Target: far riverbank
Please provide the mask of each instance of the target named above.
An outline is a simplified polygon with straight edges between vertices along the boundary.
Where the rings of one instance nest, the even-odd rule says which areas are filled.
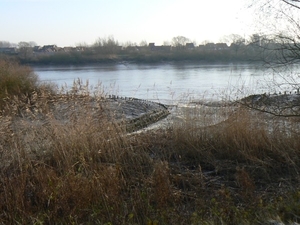
[[[6,57],[10,57],[18,61],[23,64],[38,65],[84,65],[98,63],[96,64],[117,63],[127,62],[139,64],[142,63],[153,63],[172,62],[176,63],[181,62],[208,63],[241,63],[262,62],[262,60],[259,52],[251,47],[249,47],[242,50],[236,51],[229,49],[218,50],[214,49],[201,50],[197,49],[188,49],[164,51],[152,51],[148,49],[143,51],[136,49],[105,52],[91,48],[87,48],[80,51],[68,51],[70,52],[57,51],[53,49],[49,52],[26,52],[26,54],[22,53],[22,52],[14,54],[6,55]]]

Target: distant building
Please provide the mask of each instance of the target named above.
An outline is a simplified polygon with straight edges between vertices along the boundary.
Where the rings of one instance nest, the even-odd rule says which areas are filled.
[[[58,52],[59,48],[55,45],[44,45],[42,49],[44,52],[49,52],[50,53],[54,52]]]
[[[155,43],[149,43],[149,45],[148,45],[150,50],[153,51],[155,50]]]
[[[33,48],[33,52],[40,52],[42,48],[41,46],[34,46]]]
[[[4,48],[0,48],[0,53],[7,54],[17,54],[17,49],[13,47],[2,47]]]
[[[78,50],[74,47],[66,47],[62,48],[63,53],[64,52],[69,52],[76,51]]]
[[[76,46],[76,51],[80,51],[81,52],[89,50],[88,49],[88,47],[86,46]],[[117,46],[121,49],[123,47],[121,46]]]
[[[186,49],[191,50],[195,49],[194,43],[186,43]]]
[[[198,49],[201,50],[205,50],[205,45],[202,44],[198,46]]]
[[[207,43],[204,48],[205,48],[205,50],[213,51],[217,49],[216,48],[215,43]]]
[[[40,47],[42,46],[34,46],[33,48],[33,52],[37,54],[38,53],[54,53],[59,51],[63,48],[60,48],[55,45],[43,45],[45,46]]]
[[[215,46],[215,50],[221,51],[219,50],[227,50],[229,48],[227,44],[225,43],[216,43]]]
[[[206,45],[202,45],[200,46],[199,44],[199,48],[204,49],[202,50],[215,51],[221,51],[229,49],[228,45],[225,43],[207,43]]]
[[[151,51],[158,51],[165,52],[169,52],[171,51],[171,47],[170,45],[166,46],[168,45],[155,46],[155,43],[149,43],[149,44],[148,46]]]

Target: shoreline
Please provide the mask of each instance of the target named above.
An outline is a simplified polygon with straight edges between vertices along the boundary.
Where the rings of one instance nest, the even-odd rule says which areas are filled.
[[[259,130],[261,124],[255,123],[270,121],[265,116],[259,117],[257,113],[252,114],[236,105],[208,104],[192,103],[185,106],[169,106],[141,99],[112,96],[107,98],[71,95],[58,98],[50,95],[44,99],[35,98],[31,99],[31,105],[20,105],[21,113],[18,117],[11,115],[0,117],[3,126],[0,130],[7,138],[20,137],[20,145],[22,152],[28,154],[24,161],[30,159],[34,166],[30,168],[30,176],[35,176],[40,169],[44,169],[42,174],[53,175],[53,168],[62,171],[67,171],[68,176],[73,175],[80,181],[88,181],[87,185],[90,186],[90,174],[96,174],[97,180],[100,175],[106,174],[108,178],[119,178],[112,171],[118,174],[129,174],[122,186],[127,189],[128,185],[143,181],[147,188],[156,188],[156,183],[152,186],[149,180],[156,180],[151,174],[156,172],[159,164],[166,168],[158,170],[158,174],[166,175],[162,178],[167,181],[168,189],[173,191],[169,198],[171,201],[179,191],[183,199],[193,191],[193,199],[207,201],[209,207],[216,207],[213,203],[209,204],[213,198],[224,204],[225,209],[228,205],[234,209],[252,210],[252,201],[258,205],[260,201],[270,205],[274,202],[267,203],[268,199],[279,196],[283,193],[289,193],[291,187],[297,187],[298,181],[288,182],[285,178],[293,175],[289,169],[294,168],[293,162],[288,164],[286,168],[280,151],[273,151],[263,148],[265,154],[272,153],[276,161],[270,161],[268,157],[261,154],[260,146],[264,147],[262,142],[268,135]],[[0,165],[3,170],[7,168],[17,174],[12,169],[14,165],[10,166],[11,152],[7,156]],[[168,122],[172,129],[164,130],[160,123]],[[133,171],[139,171],[140,167],[148,169],[141,174],[134,174]],[[71,169],[63,167],[66,160],[74,160],[69,163]],[[233,199],[218,199],[224,193]],[[255,142],[247,149],[240,149],[251,143],[252,137]],[[60,163],[52,164],[48,158],[52,157]],[[48,190],[49,186],[48,180],[41,190]],[[186,200],[175,203],[187,207]],[[191,215],[194,211],[188,208],[186,215]],[[65,181],[66,173],[58,177]],[[119,126],[118,121],[123,122],[126,127]],[[34,180],[36,185],[41,185],[40,180]],[[57,183],[55,187],[69,186]],[[98,194],[99,186],[94,186],[96,193]],[[115,201],[118,204],[123,201],[119,198]],[[44,106],[43,111],[39,111],[38,107]],[[223,144],[220,138],[229,141]],[[233,145],[230,140],[234,140],[237,146]],[[62,154],[52,154],[55,150]],[[245,204],[243,209],[240,204],[241,201]],[[250,98],[258,99],[256,94]],[[124,181],[124,177],[120,175],[120,180]],[[247,183],[243,183],[245,175]],[[151,129],[157,125],[157,130]],[[77,191],[74,200],[78,198]],[[79,163],[83,167],[76,167]],[[79,193],[86,193],[84,189]],[[95,166],[100,166],[98,171]],[[218,209],[223,209],[221,204]],[[44,105],[38,105],[43,101]],[[279,174],[274,172],[284,172]],[[54,158],[58,156],[63,158]]]

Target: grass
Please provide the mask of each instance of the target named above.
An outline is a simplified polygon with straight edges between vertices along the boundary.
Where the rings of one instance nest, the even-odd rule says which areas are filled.
[[[272,117],[238,106],[210,107],[196,105],[183,111],[181,120],[173,120],[169,128],[128,134],[117,122],[106,115],[102,96],[92,96],[86,90],[84,95],[78,91],[67,94],[55,94],[47,88],[36,87],[21,98],[18,91],[16,95],[5,96],[7,103],[0,114],[0,224],[265,224],[269,220],[288,222],[299,221],[300,195],[299,188],[300,143],[297,119]],[[14,64],[11,71],[18,71],[18,65]]]
[[[0,86],[0,107],[3,107],[6,98],[10,98],[13,96],[20,97],[24,95],[29,95],[37,86],[38,81],[37,77],[29,67],[19,65],[15,62],[10,60],[6,60],[0,59],[0,81],[1,79]]]

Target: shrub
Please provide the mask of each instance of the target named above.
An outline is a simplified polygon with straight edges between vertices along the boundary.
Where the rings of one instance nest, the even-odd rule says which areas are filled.
[[[17,62],[13,61],[9,61],[4,59],[0,59],[0,108],[2,108],[6,98],[11,98],[15,96],[19,97],[23,95],[28,95],[37,88],[38,78],[36,74],[34,74],[31,68],[27,66],[20,66]]]

